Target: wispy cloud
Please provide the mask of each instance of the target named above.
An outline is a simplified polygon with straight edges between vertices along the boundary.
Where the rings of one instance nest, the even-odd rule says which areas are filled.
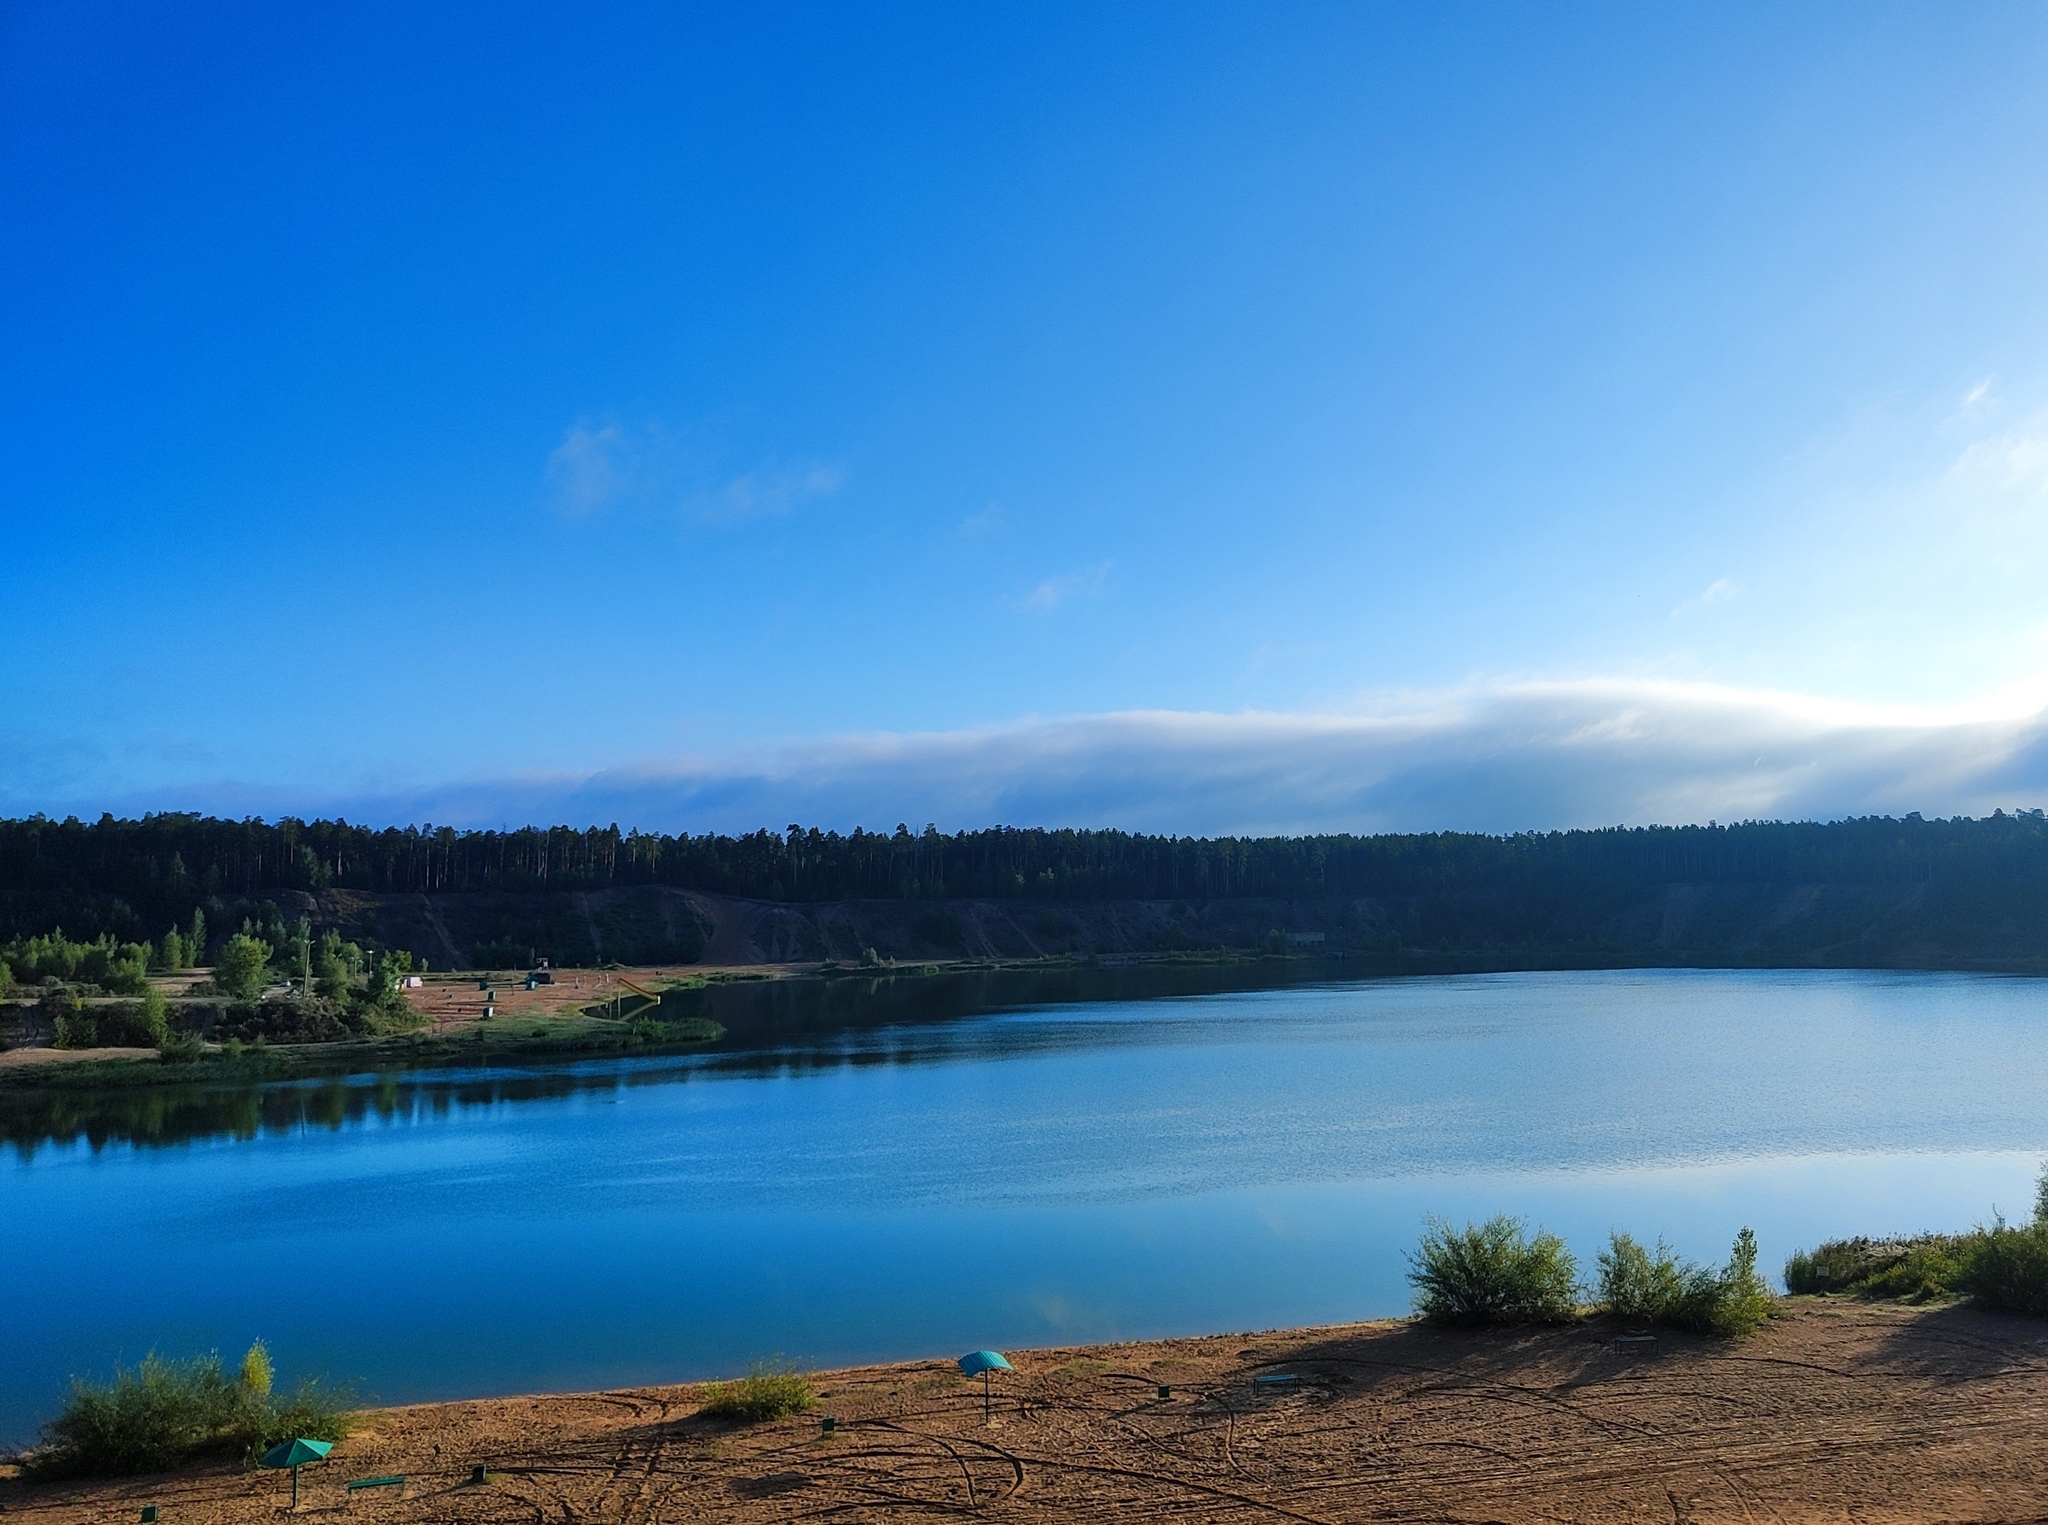
[[[2017,497],[2024,502],[2048,494],[2048,411],[2017,428],[1970,442],[1955,459],[1942,484],[1950,496],[1972,499],[1985,495]]]
[[[548,460],[546,476],[560,510],[572,517],[586,517],[618,497],[626,482],[624,431],[616,424],[597,425],[581,419],[570,426]]]
[[[733,449],[719,444],[707,430],[675,431],[655,423],[632,427],[617,422],[581,419],[569,426],[547,462],[545,477],[559,511],[570,518],[585,518],[616,505],[675,514],[701,523],[729,525],[785,515],[806,501],[834,496],[845,482],[845,468],[819,460],[773,461],[735,472],[728,461]]]
[[[1105,592],[1112,562],[1105,561],[1091,567],[1067,574],[1048,578],[1038,584],[1022,601],[1022,607],[1033,612],[1048,612],[1078,598],[1100,597]]]
[[[1672,609],[1670,617],[1675,620],[1694,610],[1731,603],[1739,597],[1739,589],[1730,579],[1722,578],[1714,581],[1699,593],[1682,601]]]
[[[845,474],[842,469],[815,463],[781,466],[749,472],[697,497],[697,518],[729,523],[784,515],[806,500],[833,496],[843,484]]]
[[[177,803],[232,812],[346,811],[352,819],[495,825],[506,820],[615,822],[646,827],[743,830],[795,820],[840,828],[932,820],[948,825],[1099,825],[1178,833],[1524,829],[1775,817],[1828,819],[1870,813],[1981,814],[2048,801],[2048,686],[2017,689],[1970,708],[1927,710],[1862,706],[1791,694],[1703,685],[1598,679],[1572,682],[1505,683],[1391,696],[1369,709],[1332,713],[1138,711],[1011,722],[949,731],[795,739],[721,755],[656,760],[590,774],[485,778],[393,798],[315,798],[273,790],[192,791]]]
[[[982,510],[963,519],[958,528],[962,537],[971,540],[990,539],[1009,534],[1009,526],[1001,507],[995,503],[991,503]]]

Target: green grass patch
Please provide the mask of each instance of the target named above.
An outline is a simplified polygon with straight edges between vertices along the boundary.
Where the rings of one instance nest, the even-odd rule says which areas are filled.
[[[817,1403],[816,1391],[809,1377],[790,1366],[765,1365],[756,1367],[748,1376],[705,1386],[699,1411],[707,1416],[751,1424],[765,1422],[808,1411]]]

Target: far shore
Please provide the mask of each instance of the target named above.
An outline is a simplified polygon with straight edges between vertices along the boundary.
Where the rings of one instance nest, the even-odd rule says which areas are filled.
[[[650,1056],[705,1048],[708,1039],[635,1034],[632,1023],[653,1008],[637,992],[659,993],[670,988],[789,980],[906,979],[938,974],[1066,969],[1082,964],[1124,968],[1138,964],[1207,966],[1307,962],[1288,955],[1196,953],[1079,960],[1065,956],[1023,960],[947,959],[855,966],[823,961],[553,969],[550,982],[527,989],[524,971],[436,971],[401,992],[419,1022],[415,1030],[323,1043],[280,1043],[231,1050],[209,1042],[196,1057],[170,1064],[154,1049],[134,1047],[57,1048],[40,1039],[0,1050],[0,1091],[243,1082],[331,1076],[491,1062],[530,1063],[609,1056]],[[206,969],[150,977],[176,1006]]]
[[[377,1409],[328,1462],[305,1470],[303,1514],[434,1521],[916,1520],[991,1512],[1004,1519],[1623,1521],[2037,1521],[2048,1493],[2048,1323],[1958,1309],[1806,1298],[1739,1345],[1659,1331],[1650,1343],[1622,1340],[1639,1332],[1603,1316],[1556,1328],[1459,1332],[1403,1321],[1008,1352],[1016,1369],[981,1388],[945,1358],[817,1373],[817,1411],[750,1427],[701,1416],[702,1385],[477,1400]],[[134,1518],[153,1503],[167,1524],[258,1525],[273,1520],[289,1493],[283,1475],[219,1465],[164,1476],[77,1483],[0,1482],[0,1507],[9,1519],[59,1525]],[[403,1481],[349,1494],[345,1482],[377,1477]]]
[[[1684,969],[1821,968],[1809,965],[1727,965],[1603,958],[1523,959],[1417,955],[1396,959],[1345,953],[1195,950],[1094,956],[1061,954],[1025,959],[947,958],[855,965],[826,961],[770,962],[558,969],[552,983],[526,989],[524,971],[435,971],[403,992],[419,1024],[414,1030],[322,1043],[280,1043],[235,1049],[211,1042],[181,1063],[169,1063],[153,1048],[56,1049],[43,1033],[0,1050],[0,1093],[191,1084],[235,1084],[496,1063],[531,1064],[600,1057],[649,1056],[704,1049],[712,1042],[699,1035],[635,1032],[635,1020],[656,1009],[633,994],[684,987],[784,981],[901,980],[946,974],[1021,974],[1090,969],[1267,969],[1328,965],[1344,978],[1411,978],[1446,975]],[[204,969],[151,977],[176,1006]],[[1929,968],[1918,972],[1997,972]]]

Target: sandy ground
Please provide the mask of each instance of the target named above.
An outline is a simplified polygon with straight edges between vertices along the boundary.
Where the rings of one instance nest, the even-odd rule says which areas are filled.
[[[494,982],[491,987],[497,1020],[537,1019],[580,1008],[615,995],[628,994],[627,980],[656,993],[682,975],[704,973],[700,966],[686,968],[632,968],[621,970],[562,969],[554,972],[554,982],[527,991],[522,971]],[[433,1030],[443,1032],[481,1021],[486,991],[478,989],[478,974],[430,975],[422,986],[403,991],[408,1003],[426,1019]]]
[[[1456,1333],[1397,1323],[1011,1354],[1018,1371],[996,1381],[996,1414],[984,1422],[981,1390],[943,1361],[824,1374],[822,1408],[840,1427],[828,1437],[814,1415],[748,1428],[697,1418],[692,1387],[482,1401],[382,1410],[326,1464],[306,1471],[302,1514],[429,1522],[881,1521],[978,1515],[1015,1520],[1572,1521],[2008,1521],[2048,1519],[2048,1324],[1949,1310],[1927,1311],[1814,1300],[1737,1347],[1665,1333],[1653,1353],[1617,1352],[1610,1323],[1522,1333]],[[165,1525],[270,1521],[289,1496],[283,1475],[215,1469],[96,1485],[0,1484],[5,1517],[44,1525],[135,1520],[142,1504],[160,1504]],[[406,1486],[346,1496],[345,1479],[404,1473]],[[484,1485],[467,1483],[475,1464],[491,1468]]]

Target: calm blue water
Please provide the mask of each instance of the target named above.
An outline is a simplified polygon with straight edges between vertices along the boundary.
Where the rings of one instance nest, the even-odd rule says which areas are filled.
[[[0,1439],[27,1439],[74,1371],[102,1373],[147,1351],[239,1350],[261,1335],[286,1371],[349,1377],[380,1401],[695,1378],[776,1354],[818,1365],[1012,1346],[1333,1321],[1405,1310],[1404,1258],[1425,1215],[1524,1214],[1563,1234],[1588,1264],[1612,1225],[1719,1260],[1743,1223],[1757,1227],[1767,1266],[1827,1236],[1968,1226],[1998,1210],[2025,1217],[2048,1132],[2048,982],[1966,976],[1655,971],[1419,979],[1028,1008],[952,1022],[842,1032],[774,1053],[615,1063],[550,1073],[429,1075],[149,1102],[153,1124],[137,1123],[131,1095],[101,1118],[22,1135],[0,1169]]]

